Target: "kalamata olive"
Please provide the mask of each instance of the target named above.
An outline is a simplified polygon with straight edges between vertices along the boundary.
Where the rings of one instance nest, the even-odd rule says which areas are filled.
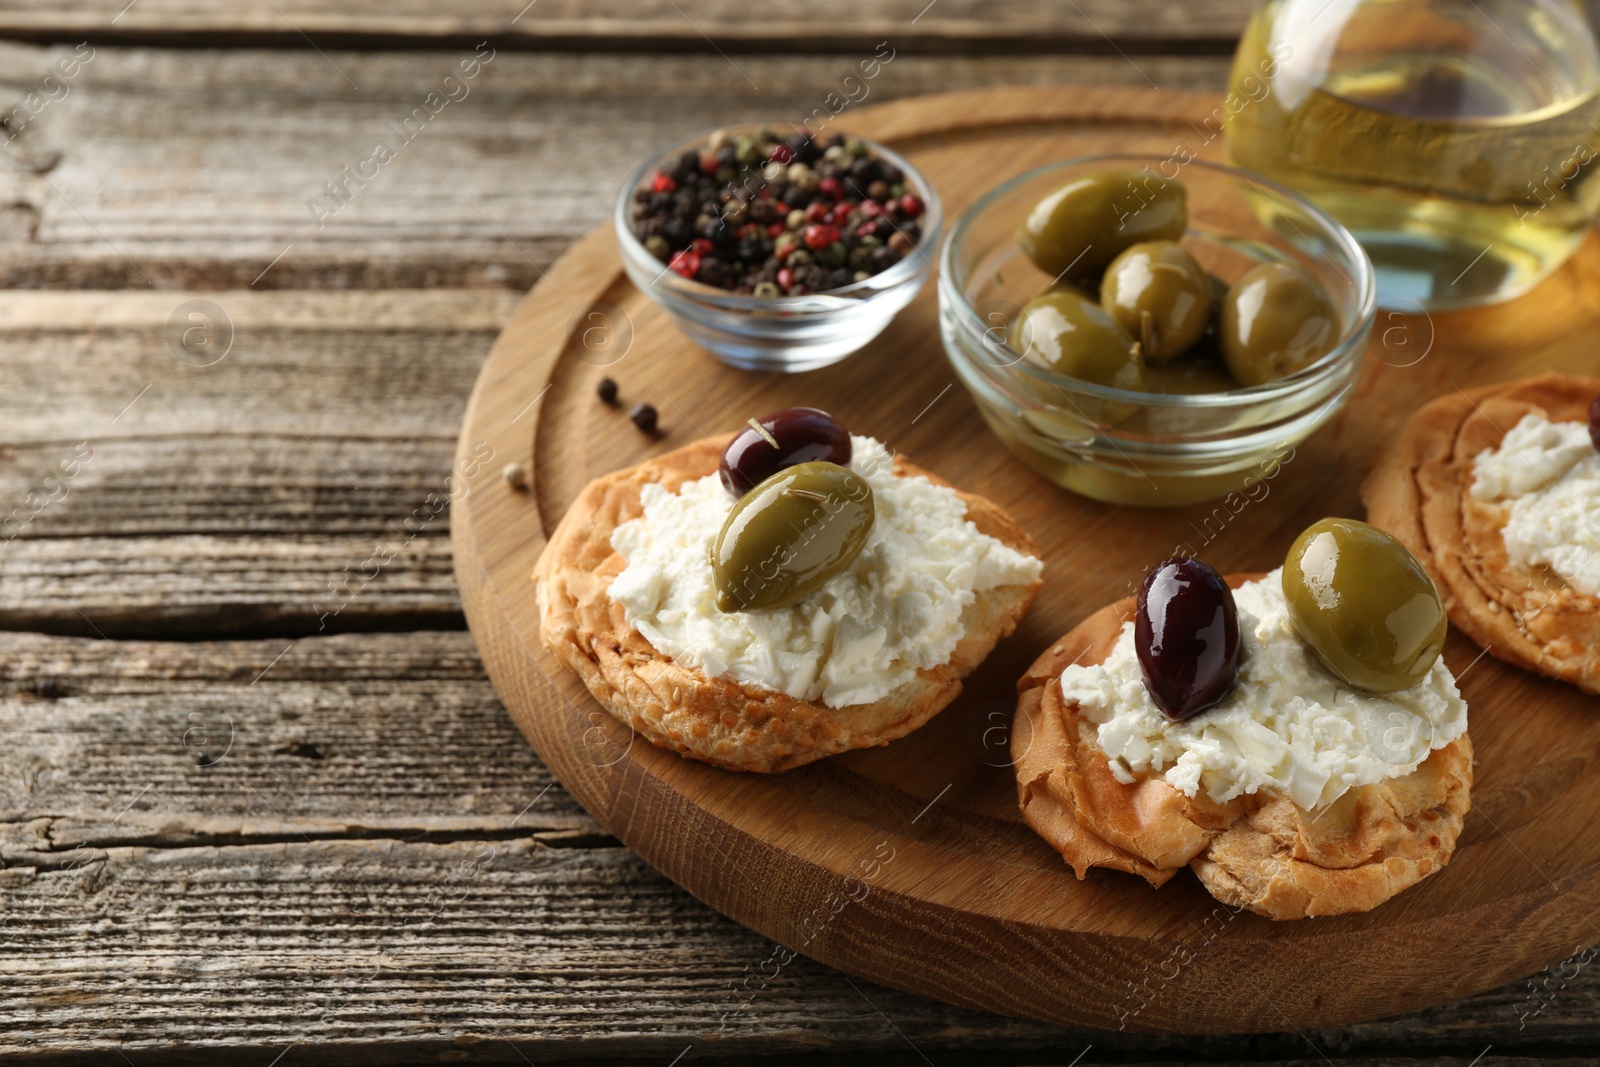
[[[1180,183],[1147,171],[1108,169],[1081,176],[1048,195],[1033,208],[1017,236],[1020,247],[1039,268],[1055,278],[1070,272],[1074,278],[1097,273],[1128,247],[1139,242],[1162,239],[1175,240],[1184,234],[1187,224],[1186,190]]]
[[[1144,361],[1133,338],[1096,302],[1073,288],[1052,287],[1032,298],[1012,323],[1007,341],[1022,354],[1065,375],[1098,384],[1138,391],[1143,388]]]
[[[1135,627],[1135,647],[1152,702],[1170,719],[1181,722],[1219,703],[1231,692],[1236,678],[1240,648],[1240,629],[1232,590],[1215,570],[1197,559],[1174,556],[1149,571],[1138,593]]]
[[[863,549],[876,520],[873,493],[865,478],[848,468],[827,462],[814,461],[787,467],[761,482],[734,504],[710,550],[718,610],[728,612],[781,609],[794,606],[848,567]]]
[[[1426,569],[1402,543],[1382,530],[1362,522],[1345,519],[1325,519],[1307,528],[1292,545],[1281,574],[1291,625],[1329,671],[1354,688],[1387,694],[1410,688],[1427,676],[1442,649],[1448,625],[1439,594]]]
[[[1600,396],[1597,396],[1589,408],[1588,423],[1591,440],[1597,450],[1600,450]]]
[[[1172,240],[1136,243],[1123,251],[1107,268],[1101,284],[1100,297],[1104,309],[1138,341],[1147,361],[1163,361],[1179,356],[1195,345],[1210,325],[1212,306],[1212,285],[1209,277],[1188,252]]]
[[[1270,382],[1304,369],[1332,350],[1339,337],[1339,316],[1325,287],[1305,270],[1285,263],[1263,263],[1244,274],[1230,288],[1218,315],[1218,337],[1230,372],[1242,385],[1251,386]]]
[[[735,436],[725,449],[719,467],[721,482],[736,499],[778,471],[804,462],[821,461],[847,467],[852,456],[850,435],[830,414],[815,408],[799,407],[781,410],[749,421],[747,427]]]

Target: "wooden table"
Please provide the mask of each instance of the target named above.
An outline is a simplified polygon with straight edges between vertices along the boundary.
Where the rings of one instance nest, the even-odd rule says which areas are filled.
[[[488,345],[522,294],[574,238],[601,222],[624,170],[652,147],[714,124],[808,114],[882,40],[896,49],[869,101],[981,85],[1104,82],[1219,89],[1249,0],[895,1],[869,6],[826,0],[773,12],[724,0],[485,0],[463,14],[433,0],[264,0],[227,4],[188,0],[2,0],[0,58],[8,118],[0,185],[0,730],[0,1053],[17,1062],[170,1063],[224,1056],[231,1062],[668,1062],[1081,1063],[1579,1063],[1600,1047],[1600,972],[1584,954],[1529,981],[1413,1017],[1323,1032],[1203,1039],[1063,1030],[960,1010],[858,981],[803,959],[775,970],[772,945],[703,907],[616,844],[560,789],[514,730],[480,670],[450,573],[446,479],[462,407]],[[327,188],[411,118],[413,132],[388,164],[331,200]],[[472,55],[488,59],[464,86],[444,79]],[[423,120],[412,117],[432,89],[456,97]]]

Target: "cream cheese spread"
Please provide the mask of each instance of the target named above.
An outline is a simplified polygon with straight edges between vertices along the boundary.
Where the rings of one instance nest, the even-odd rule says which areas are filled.
[[[1202,790],[1217,803],[1262,790],[1279,792],[1307,811],[1328,805],[1350,789],[1413,772],[1432,750],[1448,745],[1467,731],[1467,707],[1441,658],[1426,678],[1408,690],[1386,695],[1355,691],[1325,670],[1291,627],[1279,570],[1235,590],[1241,637],[1241,661],[1235,688],[1222,703],[1183,722],[1168,721],[1148,695],[1134,645],[1134,623],[1127,622],[1109,656],[1100,665],[1070,665],[1060,677],[1064,695],[1091,725],[1117,780],[1130,785],[1137,777],[1155,774],[1191,798]]]
[[[1498,449],[1485,449],[1474,459],[1471,495],[1478,500],[1506,507],[1508,517],[1502,532],[1509,560],[1523,566],[1546,565],[1577,591],[1600,597],[1600,457],[1583,422],[1552,422],[1540,415],[1528,414],[1507,434]]]
[[[890,452],[875,439],[852,435],[852,468],[870,483],[877,519],[857,560],[800,604],[784,610],[725,613],[718,611],[708,550],[734,502],[715,474],[684,484],[675,495],[656,483],[642,487],[643,515],[616,528],[611,543],[627,562],[607,593],[624,607],[628,621],[659,651],[708,673],[838,708],[878,701],[925,669],[946,663],[964,635],[961,613],[982,593],[1002,586],[1028,584],[1038,578],[1042,563],[977,530],[957,492],[920,477],[895,477]]]

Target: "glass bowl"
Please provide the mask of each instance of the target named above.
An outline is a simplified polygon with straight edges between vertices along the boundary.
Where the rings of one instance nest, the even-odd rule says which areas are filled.
[[[632,284],[666,310],[683,332],[726,364],[749,370],[801,372],[833,364],[868,344],[914,298],[932,272],[934,252],[942,230],[942,207],[935,191],[922,174],[897,153],[862,137],[873,153],[902,170],[906,187],[923,201],[922,236],[911,253],[887,270],[845,287],[799,296],[759,297],[719,289],[675,274],[645,248],[632,231],[633,196],[653,171],[685,151],[705,145],[710,131],[672,146],[644,162],[626,180],[615,203],[614,220],[624,268]],[[730,135],[756,132],[760,125],[724,129]]]
[[[1375,277],[1365,251],[1347,230],[1304,198],[1268,180],[1235,168],[1172,157],[1106,156],[1065,161],[1029,171],[992,191],[957,218],[941,250],[939,290],[941,336],[949,359],[990,427],[1009,450],[1049,479],[1084,496],[1113,503],[1160,506],[1179,505],[1223,497],[1275,476],[1300,443],[1343,406],[1360,366],[1375,317]],[[1336,346],[1316,363],[1290,376],[1260,386],[1238,387],[1216,370],[1187,384],[1160,370],[1158,389],[1192,388],[1208,376],[1216,392],[1200,393],[1130,391],[1069,377],[1029,359],[1006,342],[1006,327],[1029,299],[1053,280],[1029,260],[1014,239],[1020,225],[1039,200],[1073,179],[1110,166],[1149,173],[1151,182],[1181,181],[1188,193],[1188,231],[1182,242],[1204,268],[1230,283],[1262,261],[1298,264],[1326,285],[1345,327]]]

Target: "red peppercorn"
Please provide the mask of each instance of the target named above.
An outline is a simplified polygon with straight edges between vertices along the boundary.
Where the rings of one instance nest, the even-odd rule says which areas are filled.
[[[828,247],[839,239],[839,232],[837,227],[830,224],[818,223],[809,225],[805,229],[803,238],[807,247],[813,251],[820,251]]]
[[[691,242],[690,249],[695,253],[702,256],[712,253],[715,247],[709,239],[701,238],[696,238]]]
[[[655,192],[674,192],[677,188],[676,181],[664,173],[656,172],[650,180],[650,189]]]
[[[700,255],[692,250],[683,250],[674,255],[668,265],[670,270],[687,278],[694,278],[700,267]]]
[[[924,202],[914,195],[907,193],[899,199],[899,206],[901,211],[908,219],[914,219],[920,216],[925,209]]]
[[[828,177],[820,180],[818,184],[818,192],[835,200],[841,199],[845,193],[842,185],[837,178]]]
[[[699,168],[704,175],[714,176],[720,165],[720,163],[715,152],[705,152],[700,155],[699,160]]]
[[[854,205],[847,201],[842,201],[835,205],[830,217],[833,224],[841,224],[845,222],[854,208]]]
[[[856,228],[856,235],[862,237],[876,234],[879,230],[879,223],[872,221],[866,221]]]
[[[778,286],[786,292],[791,289],[794,283],[794,276],[793,271],[789,268],[785,267],[778,270],[776,274],[776,282]]]
[[[794,158],[794,151],[789,145],[780,142],[774,145],[768,155],[768,160],[782,164],[789,164]]]
[[[786,232],[787,228],[784,222],[774,222],[767,227],[767,236],[774,239]]]
[[[808,205],[804,212],[806,221],[812,223],[826,221],[830,213],[830,208],[824,202],[818,201]]]

